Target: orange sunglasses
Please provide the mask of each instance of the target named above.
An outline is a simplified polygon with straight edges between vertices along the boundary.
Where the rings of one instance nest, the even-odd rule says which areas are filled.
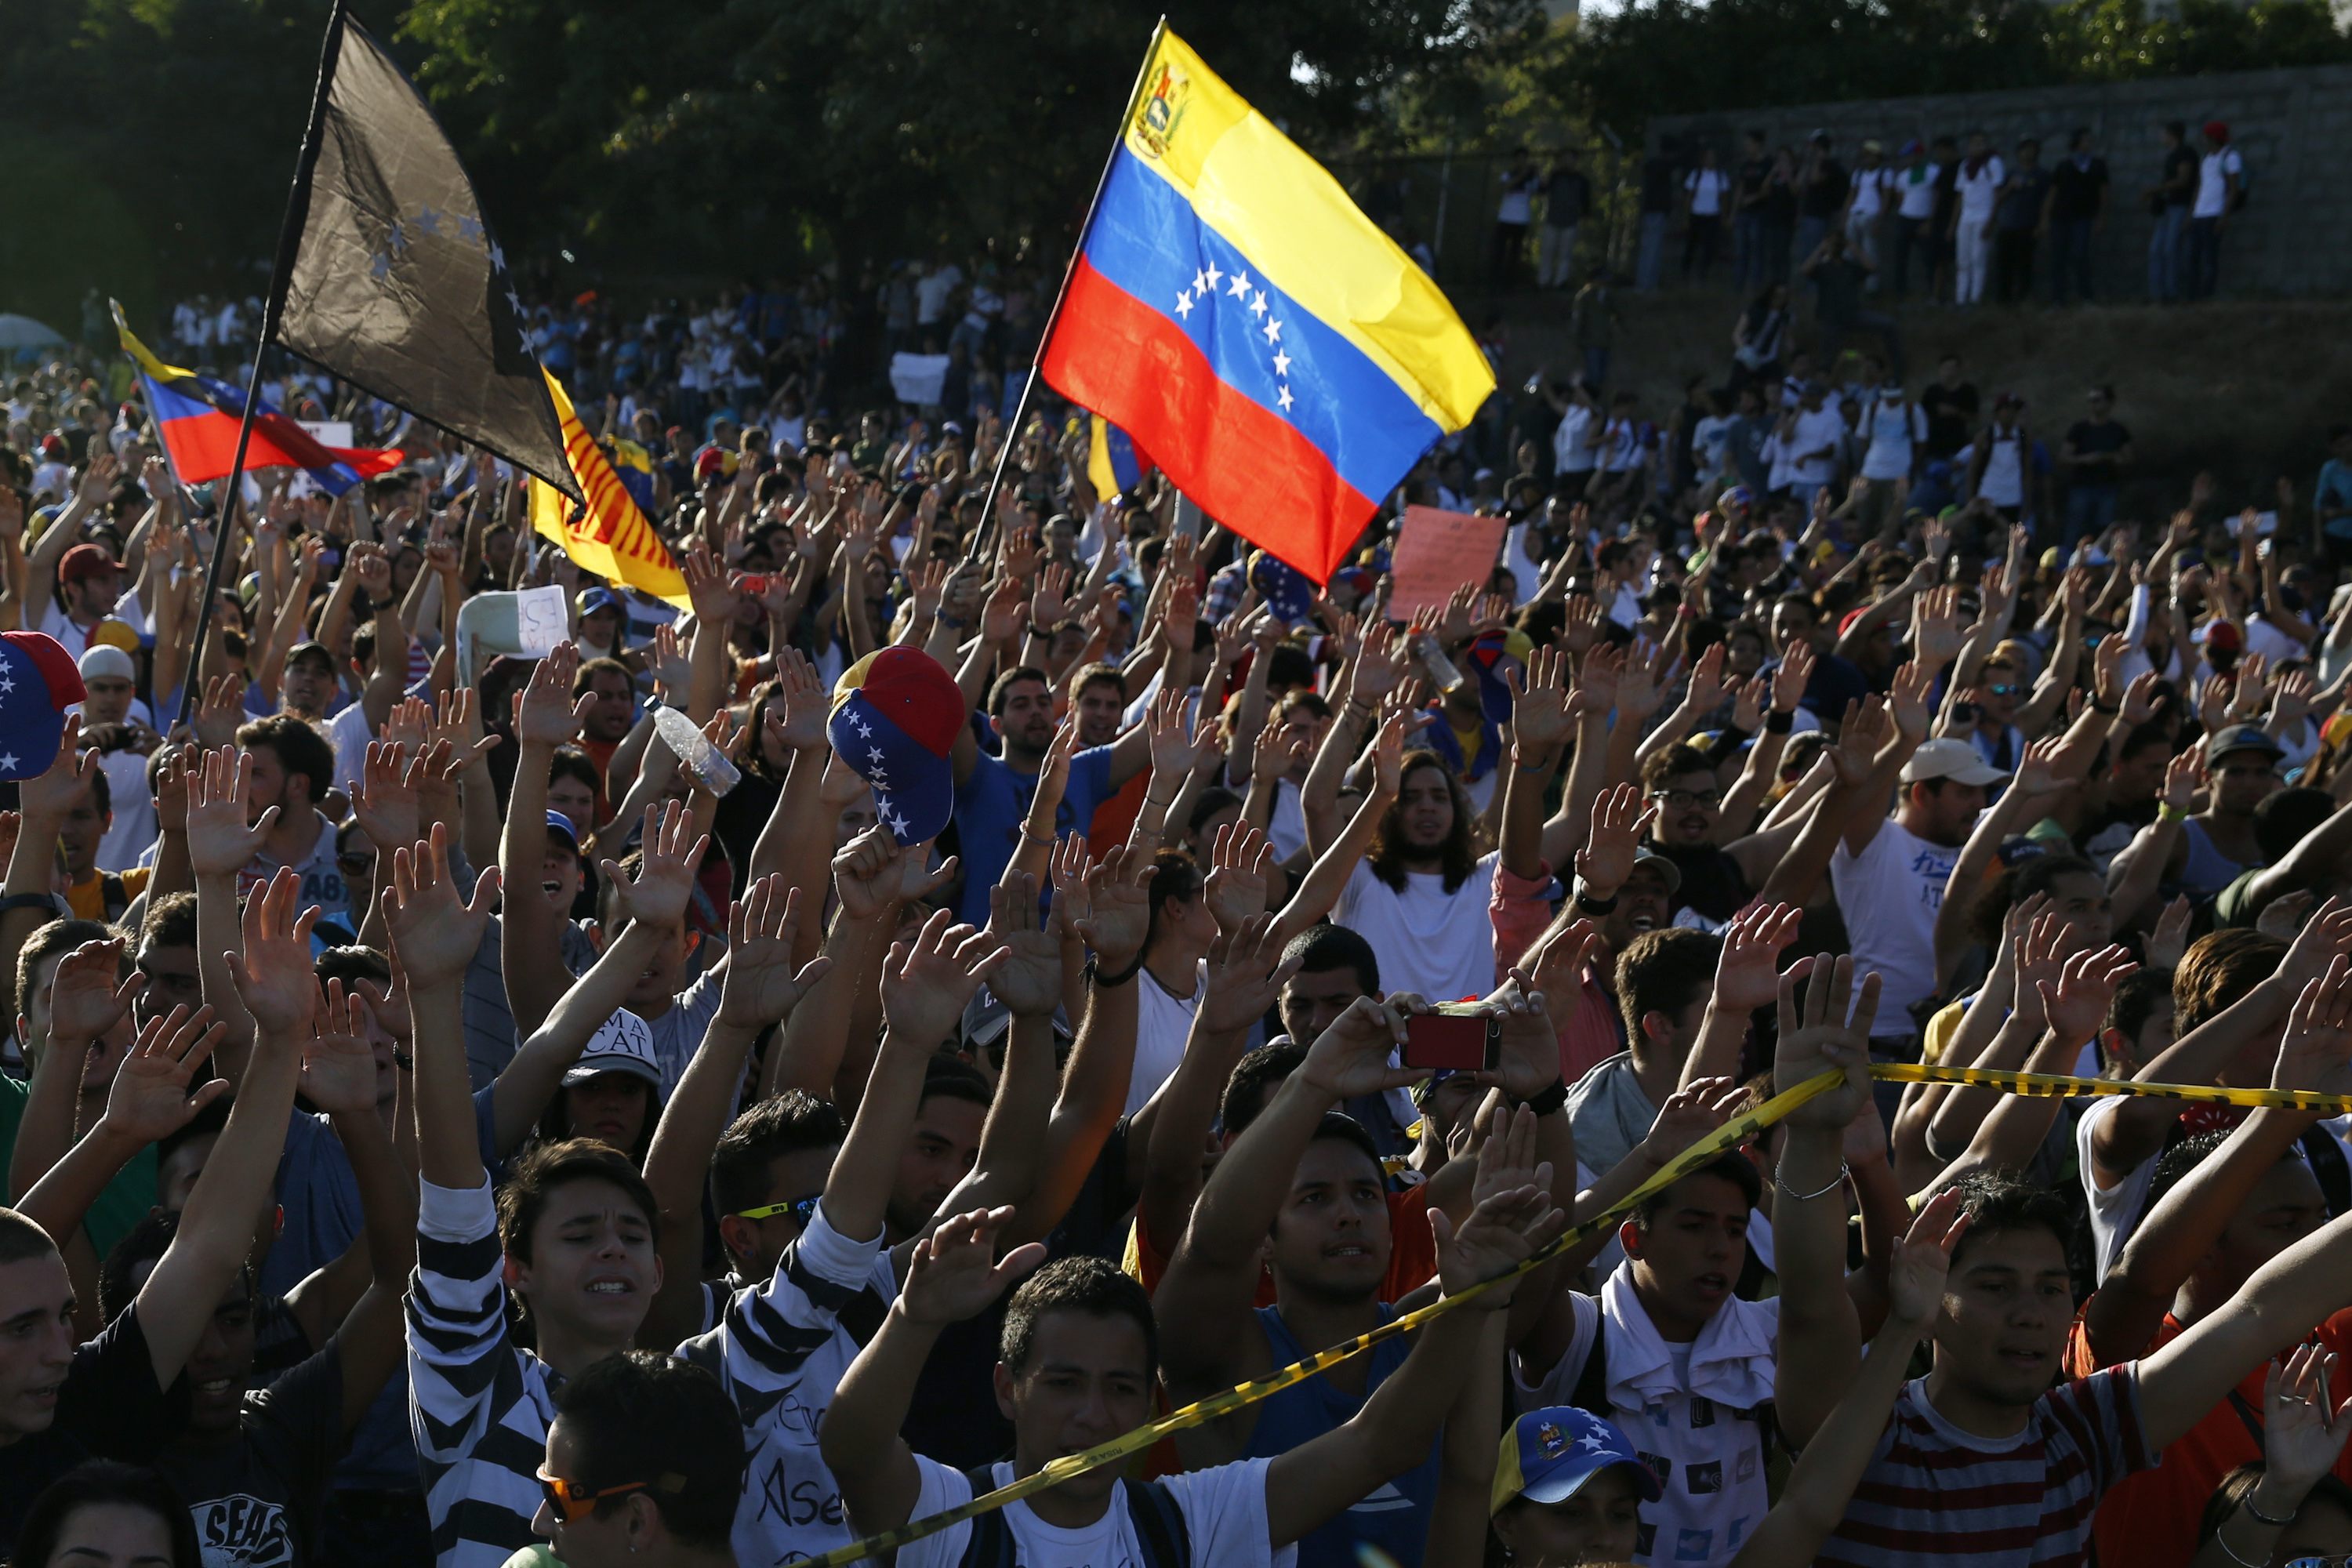
[[[581,1483],[551,1475],[542,1467],[536,1471],[547,1505],[560,1521],[567,1523],[574,1521],[589,1514],[600,1501],[649,1488],[653,1484],[642,1480],[591,1490]]]

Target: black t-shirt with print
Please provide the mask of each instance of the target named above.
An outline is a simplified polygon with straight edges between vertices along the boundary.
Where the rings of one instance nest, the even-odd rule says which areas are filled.
[[[2061,162],[2053,172],[2053,191],[2051,215],[2054,221],[2080,221],[2098,216],[2110,175],[2105,161],[2095,156],[2080,163],[2071,156]]]
[[[164,1436],[185,1423],[189,1388],[184,1375],[167,1391],[156,1386],[150,1348],[138,1321],[135,1301],[91,1341],[77,1348],[60,1394],[55,1419],[47,1429],[0,1448],[0,1557],[13,1552],[17,1534],[33,1502],[49,1484],[84,1460],[100,1457],[130,1463],[150,1463]]]
[[[157,1466],[189,1505],[206,1568],[291,1568],[318,1561],[316,1531],[335,1463],[344,1445],[341,1355],[333,1339],[270,1384],[246,1394],[237,1440],[203,1447],[184,1440],[165,1450]]]

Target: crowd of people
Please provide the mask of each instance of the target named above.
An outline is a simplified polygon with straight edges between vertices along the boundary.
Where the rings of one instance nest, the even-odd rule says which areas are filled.
[[[950,1508],[1435,1301],[1457,1307],[1232,1415],[898,1549],[901,1564],[1511,1564],[2286,1563],[2352,1555],[2340,1354],[2352,1332],[2352,1172],[2341,1119],[2309,1110],[1872,1081],[1873,1061],[2352,1092],[2352,431],[2312,485],[2248,499],[2199,477],[2136,519],[2119,502],[2137,455],[2104,387],[2055,444],[1948,362],[1923,392],[1769,295],[1742,322],[1733,378],[1653,425],[1597,360],[1527,377],[1420,464],[1324,586],[1188,510],[1161,475],[1100,491],[1083,420],[1047,399],[1008,426],[1036,281],[938,261],[907,270],[906,342],[950,342],[971,373],[926,407],[856,400],[895,324],[887,288],[760,287],[688,305],[548,304],[533,321],[675,555],[683,605],[591,579],[531,528],[509,465],[295,365],[268,367],[272,400],[404,453],[399,469],[342,489],[272,470],[239,496],[178,486],[135,389],[92,356],[12,376],[0,490],[0,626],[56,639],[84,689],[55,763],[9,787],[0,953],[16,1022],[0,1066],[0,1548],[17,1567],[791,1563]],[[1391,559],[1409,502],[1501,518],[1502,547],[1431,603],[1402,605]],[[556,587],[569,635],[536,655],[460,637],[461,610]],[[1667,1163],[1780,1092],[1834,1070],[1837,1086],[1672,1182]],[[163,336],[223,374],[250,321],[203,300]],[[1525,1273],[1566,1227],[1633,1205]],[[228,567],[206,616],[203,571],[225,531]]]
[[[1711,281],[1724,261],[1733,287],[1752,292],[1788,283],[1831,241],[1866,269],[1869,291],[1962,305],[2026,302],[2043,290],[2053,305],[2092,301],[2095,243],[2122,189],[2111,193],[2110,167],[2089,127],[2075,127],[2045,163],[2042,140],[2030,134],[2000,150],[1984,132],[1861,142],[1850,165],[1831,130],[1814,129],[1801,146],[1773,145],[1763,131],[1743,132],[1735,159],[1712,144],[1659,148],[1641,163],[1632,282],[1644,291],[1659,289],[1668,271],[1670,239],[1680,235],[1679,277],[1686,283]],[[2146,256],[2147,300],[2159,303],[2203,300],[2215,292],[2226,230],[2250,196],[2252,173],[2223,120],[2194,129],[2176,120],[2153,128],[2158,153],[2139,196],[2153,221]],[[1523,149],[1501,175],[1489,281],[1568,289],[1609,268],[1605,258],[1577,264],[1578,236],[1594,209],[1594,189],[1572,149],[1538,162]]]

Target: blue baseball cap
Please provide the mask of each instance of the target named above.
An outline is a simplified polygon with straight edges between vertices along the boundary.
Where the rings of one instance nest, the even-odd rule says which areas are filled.
[[[1654,1472],[1643,1461],[1622,1433],[1613,1424],[1574,1406],[1544,1407],[1520,1415],[1502,1439],[1490,1500],[1490,1514],[1496,1513],[1519,1497],[1539,1504],[1556,1503],[1575,1495],[1594,1475],[1617,1464],[1629,1467],[1643,1501],[1657,1501],[1662,1492]]]
[[[952,676],[935,658],[917,648],[895,645],[866,657],[845,670],[835,685],[827,737],[835,752],[873,787],[879,819],[901,846],[924,843],[937,837],[952,816],[955,796],[950,751],[966,721],[965,700]]]
[[[607,610],[625,614],[619,597],[607,587],[595,586],[581,590],[575,598],[578,613],[583,616]]]
[[[1312,612],[1315,591],[1314,584],[1303,573],[1270,553],[1261,552],[1249,568],[1248,577],[1275,617],[1295,626],[1306,621]]]
[[[561,835],[571,846],[576,855],[581,850],[581,839],[574,825],[566,814],[549,808],[546,814],[548,829],[552,833]]]

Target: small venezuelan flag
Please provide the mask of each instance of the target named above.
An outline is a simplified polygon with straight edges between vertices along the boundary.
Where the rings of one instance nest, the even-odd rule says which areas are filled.
[[[1100,500],[1134,489],[1145,477],[1155,470],[1155,465],[1126,431],[1097,414],[1090,416],[1088,474]]]
[[[1190,499],[1236,532],[1324,583],[1382,500],[1436,440],[1466,425],[1495,385],[1486,360],[1437,286],[1349,199],[1338,182],[1216,77],[1187,45],[1163,27],[1156,38],[1040,365],[1055,389],[1127,431]]]
[[[245,404],[244,393],[226,383],[161,362],[130,330],[119,301],[112,308],[121,346],[138,367],[147,408],[166,447],[178,482],[190,486],[225,478],[231,470]],[[326,492],[339,496],[362,479],[390,471],[404,460],[400,450],[331,448],[265,400],[257,412],[245,461],[247,471],[299,467]]]

